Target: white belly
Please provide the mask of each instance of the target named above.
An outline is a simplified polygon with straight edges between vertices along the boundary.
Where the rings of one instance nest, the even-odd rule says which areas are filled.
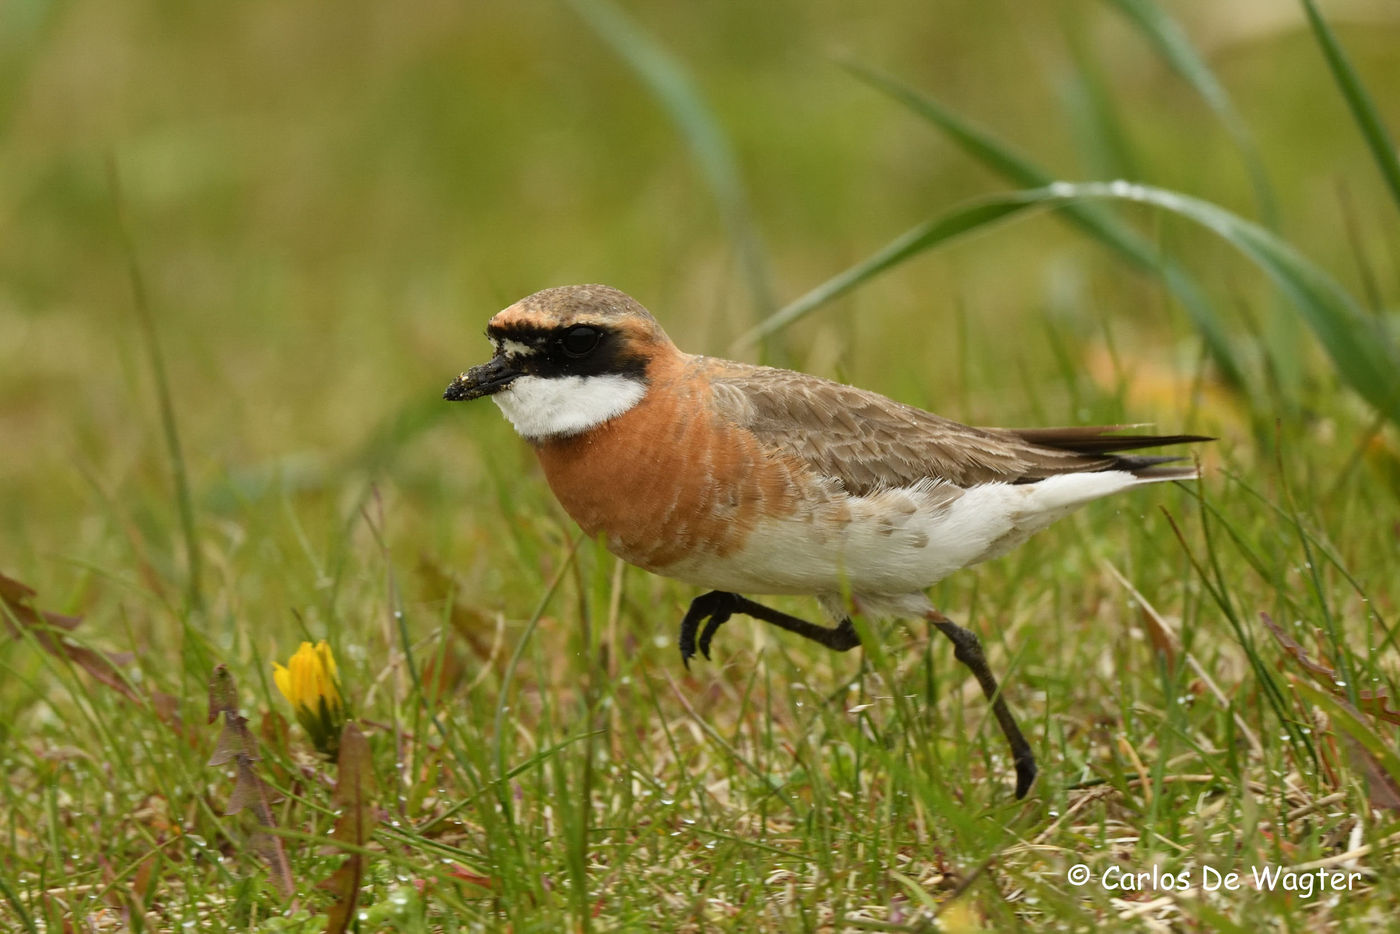
[[[833,595],[847,593],[873,601],[918,593],[962,567],[999,556],[1084,503],[1145,481],[1121,471],[1060,475],[1032,484],[987,484],[964,490],[932,482],[908,489],[886,491],[848,500],[849,518],[839,523],[801,515],[759,524],[738,552],[727,555],[697,554],[659,570],[662,574],[713,589],[742,593]]]

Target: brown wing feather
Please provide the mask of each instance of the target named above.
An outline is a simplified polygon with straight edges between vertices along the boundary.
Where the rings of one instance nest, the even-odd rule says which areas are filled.
[[[1191,469],[1153,467],[1174,458],[1119,458],[1111,452],[1207,439],[1190,436],[1108,436],[1116,427],[1017,430],[973,427],[885,398],[879,394],[793,371],[753,366],[710,358],[696,358],[696,365],[704,368],[720,415],[747,428],[764,444],[805,461],[820,474],[840,480],[847,490],[859,496],[881,488],[904,486],[933,476],[963,487],[989,482],[1029,483],[1056,474],[1111,469],[1152,470],[1151,476],[1189,476]]]
[[[1007,429],[1022,439],[1035,445],[1089,454],[1104,454],[1180,444],[1213,441],[1211,437],[1185,434],[1169,435],[1121,435],[1115,433],[1143,425],[1116,425],[1113,426]]]

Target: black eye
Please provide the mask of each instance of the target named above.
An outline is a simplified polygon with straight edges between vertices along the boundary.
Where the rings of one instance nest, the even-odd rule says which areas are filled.
[[[587,325],[577,325],[568,329],[559,339],[559,343],[566,354],[572,357],[582,357],[588,354],[596,348],[602,336],[602,331],[595,327]]]

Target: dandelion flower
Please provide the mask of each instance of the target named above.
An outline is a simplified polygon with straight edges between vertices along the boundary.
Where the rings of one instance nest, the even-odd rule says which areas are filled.
[[[323,640],[314,645],[304,641],[285,667],[274,662],[274,679],[276,686],[293,707],[297,720],[308,734],[314,747],[325,755],[333,757],[337,752],[340,737],[346,718],[334,656],[327,642]]]

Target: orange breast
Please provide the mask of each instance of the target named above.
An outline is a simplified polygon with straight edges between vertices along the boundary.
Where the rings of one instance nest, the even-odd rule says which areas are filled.
[[[752,435],[717,418],[711,411],[700,359],[683,357],[649,373],[651,383],[647,396],[634,408],[586,434],[542,443],[536,450],[549,483],[559,502],[588,535],[603,535],[611,552],[647,570],[658,570],[699,551],[723,557],[741,547],[756,522],[767,516],[789,516],[813,493],[800,463],[765,452]]]

